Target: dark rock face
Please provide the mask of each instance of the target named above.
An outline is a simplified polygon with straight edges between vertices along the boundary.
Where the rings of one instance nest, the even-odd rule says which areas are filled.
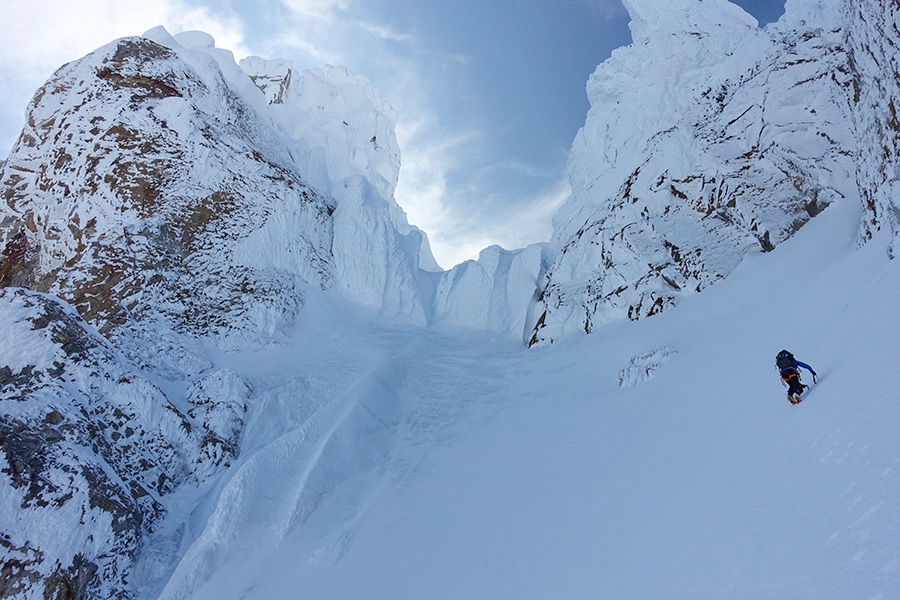
[[[16,288],[0,289],[0,317],[15,337],[3,352],[0,373],[0,485],[5,504],[0,510],[0,567],[4,575],[1,597],[32,597],[38,589],[47,598],[101,598],[128,597],[130,564],[143,536],[165,512],[159,499],[187,481],[212,474],[234,458],[249,386],[234,374],[211,373],[204,380],[225,382],[216,387],[222,402],[220,420],[208,419],[209,410],[192,418],[175,409],[160,389],[129,367],[99,334],[70,308],[52,296]],[[232,424],[225,433],[209,428],[220,421]],[[216,453],[205,449],[213,443]]]

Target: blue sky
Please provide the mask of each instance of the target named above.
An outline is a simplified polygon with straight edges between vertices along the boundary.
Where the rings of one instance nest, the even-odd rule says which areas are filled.
[[[118,0],[35,0],[3,2],[0,12],[0,156],[6,156],[23,123],[25,107],[31,95],[58,66],[116,38],[141,33],[161,23],[172,33],[193,29],[206,31],[239,59],[249,55],[292,59],[298,69],[338,63],[367,76],[399,113],[397,133],[403,157],[396,198],[413,222],[428,233],[438,262],[447,269],[493,243],[512,249],[550,238],[552,216],[566,196],[565,165],[569,147],[589,108],[584,86],[593,69],[615,48],[630,43],[627,14],[619,0],[457,0],[453,2],[424,2],[417,0],[142,0],[125,3]],[[783,13],[783,0],[737,0],[738,4],[764,24],[778,18]]]

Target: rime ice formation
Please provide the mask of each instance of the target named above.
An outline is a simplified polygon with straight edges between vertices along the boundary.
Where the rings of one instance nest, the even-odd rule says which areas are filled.
[[[900,147],[900,122],[898,102],[900,98],[900,56],[897,51],[900,40],[897,5],[874,2],[846,3],[844,10],[848,44],[853,61],[854,85],[852,102],[855,125],[859,142],[859,160],[857,166],[857,179],[865,213],[861,229],[861,241],[870,240],[878,231],[884,229],[891,233],[892,241],[887,250],[890,257],[895,258],[900,244]]]
[[[746,253],[771,250],[833,201],[858,201],[854,176],[855,138],[850,124],[852,77],[842,31],[815,21],[781,22],[761,31],[751,18],[729,2],[682,0],[659,8],[654,2],[628,1],[634,43],[617,51],[593,73],[587,87],[592,109],[574,143],[569,168],[573,196],[555,217],[551,259],[541,297],[542,309],[530,343],[549,342],[579,329],[590,333],[610,321],[652,316],[676,304],[683,296],[699,292],[732,271]]]
[[[660,5],[642,0],[627,0],[634,42],[599,66],[587,85],[591,108],[573,146],[568,172],[574,195],[555,217],[550,255],[529,343],[546,343],[576,331],[593,332],[610,321],[651,317],[728,275],[748,252],[768,252],[834,201],[862,202],[865,216],[861,228],[862,242],[886,228],[896,240],[900,231],[896,188],[900,129],[896,115],[898,11],[877,2],[819,2],[812,0],[788,0],[783,19],[760,30],[753,18],[725,0],[681,0]],[[895,254],[895,240],[888,246],[889,257]]]

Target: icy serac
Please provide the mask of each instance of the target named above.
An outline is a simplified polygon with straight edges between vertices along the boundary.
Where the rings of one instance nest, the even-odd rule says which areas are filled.
[[[728,275],[748,252],[769,251],[834,201],[857,201],[855,173],[856,139],[851,125],[853,77],[838,10],[805,10],[817,2],[802,2],[778,23],[761,30],[754,19],[726,0],[678,0],[661,4],[644,0],[626,0],[634,42],[618,50],[591,75],[587,88],[592,108],[574,142],[568,170],[573,194],[555,218],[550,260],[530,344],[550,342],[575,331],[592,332],[607,322],[626,318],[635,320],[661,312]]]
[[[431,253],[427,238],[419,229],[409,225],[405,214],[393,198],[400,167],[400,152],[395,135],[396,113],[364,76],[352,74],[344,68],[331,66],[301,71],[294,70],[289,62],[252,57],[241,61],[241,65],[270,102],[269,115],[275,125],[287,138],[291,153],[306,181],[335,199],[333,253],[333,271],[339,286],[352,297],[367,304],[382,307],[387,313],[409,315],[423,323],[429,319],[435,277],[428,274],[440,271]]]

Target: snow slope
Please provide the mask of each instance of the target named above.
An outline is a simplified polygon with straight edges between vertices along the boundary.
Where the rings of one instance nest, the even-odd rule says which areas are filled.
[[[604,336],[585,336],[529,352],[514,342],[471,332],[372,327],[361,313],[319,302],[306,332],[283,349],[220,356],[218,361],[264,387],[252,397],[241,457],[212,489],[181,490],[181,503],[198,506],[184,523],[175,509],[139,558],[141,598],[579,598],[892,598],[900,587],[900,490],[896,356],[900,347],[900,320],[894,306],[900,287],[900,267],[874,243],[856,251],[859,206],[838,202],[774,252],[748,257],[727,280],[654,319],[609,326]],[[774,354],[785,346],[818,369],[820,380],[801,405],[789,405],[774,368]],[[647,377],[621,380],[637,363]]]

